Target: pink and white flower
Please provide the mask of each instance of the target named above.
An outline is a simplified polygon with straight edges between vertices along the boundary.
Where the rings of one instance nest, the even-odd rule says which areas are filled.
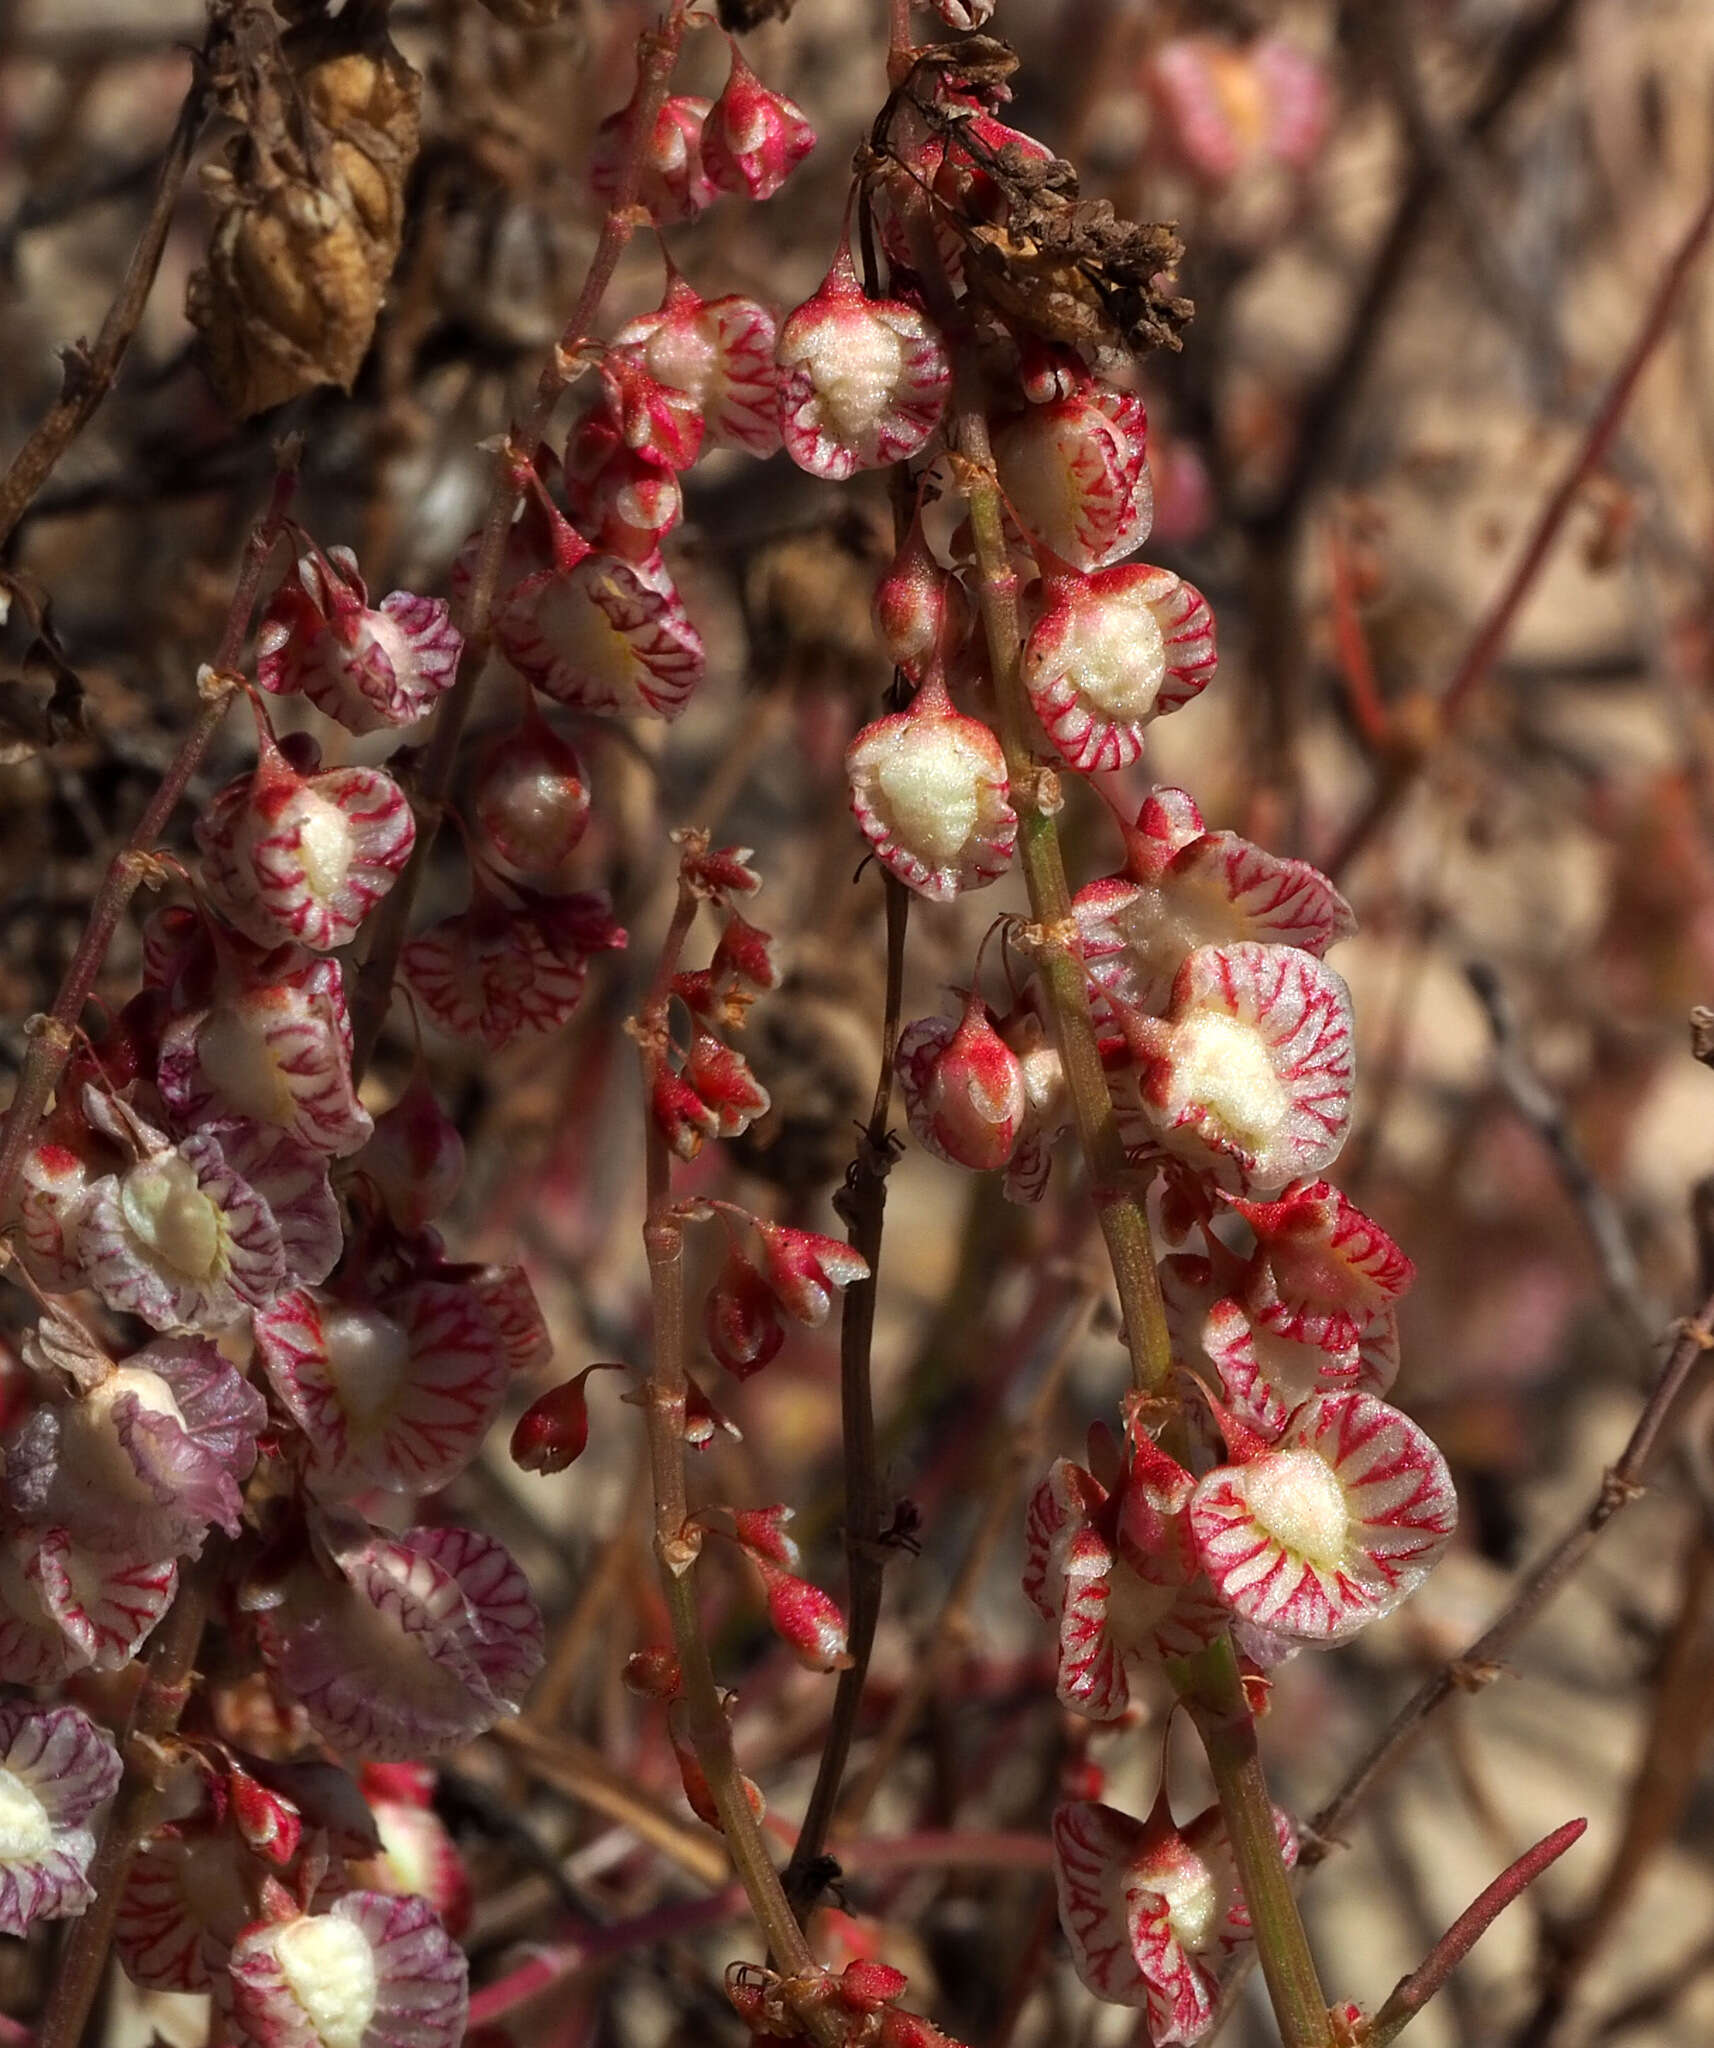
[[[420,1064],[392,1106],[375,1120],[373,1134],[355,1164],[374,1188],[396,1228],[409,1233],[420,1231],[451,1206],[464,1177],[465,1150],[461,1136],[436,1097]]]
[[[247,936],[266,948],[292,941],[321,953],[348,944],[402,871],[415,843],[415,819],[402,789],[382,770],[356,766],[299,773],[259,720],[259,758],[253,775],[239,777],[219,793],[194,826],[209,894],[220,910]]]
[[[600,714],[653,713],[670,721],[679,715],[706,670],[704,647],[658,554],[636,562],[594,550],[545,499],[541,496],[552,525],[552,563],[501,592],[495,603],[492,622],[497,647],[524,678],[549,697],[574,708]]]
[[[1428,1436],[1404,1414],[1367,1392],[1318,1393],[1295,1412],[1278,1441],[1243,1445],[1240,1461],[1217,1467],[1196,1484],[1188,1513],[1198,1555],[1222,1600],[1245,1622],[1302,1642],[1341,1641],[1394,1609],[1419,1585],[1449,1541],[1456,1523],[1456,1497],[1445,1461]]]
[[[975,1171],[999,1170],[1013,1157],[1029,1106],[1023,1063],[998,1034],[985,1001],[971,991],[959,1020],[935,1017],[918,1020],[901,1032],[894,1058],[910,1128],[919,1141],[937,1157]]]
[[[864,726],[851,742],[845,757],[854,817],[879,859],[898,879],[933,902],[948,902],[963,891],[990,883],[1009,868],[1016,843],[1017,817],[1010,803],[1006,762],[999,740],[986,724],[957,712],[939,675],[933,673],[907,709]]]
[[[1073,904],[1085,961],[1099,988],[1134,1008],[1156,1014],[1165,1008],[1183,960],[1200,946],[1248,941],[1297,948],[1318,957],[1357,928],[1351,909],[1330,882],[1307,862],[1281,858],[1231,832],[1208,832],[1192,801],[1180,789],[1160,788],[1151,793],[1127,835],[1127,870],[1091,883],[1078,892]]]
[[[940,422],[951,386],[951,366],[938,330],[922,311],[900,299],[870,300],[864,294],[844,241],[818,292],[786,318],[780,329],[775,356],[783,372],[782,428],[787,454],[808,473],[839,482],[859,471],[904,462],[922,450]]]
[[[843,1240],[754,1218],[752,1222],[763,1253],[761,1269],[779,1304],[790,1318],[814,1328],[822,1325],[830,1312],[834,1294],[869,1277],[869,1267],[862,1254]]]
[[[96,1845],[87,1820],[117,1790],[122,1773],[120,1758],[108,1736],[83,1712],[72,1706],[39,1708],[16,1702],[0,1705],[0,1917],[0,1933],[22,1937],[35,1921],[79,1915],[95,1896],[85,1876]]]
[[[222,2002],[239,2048],[459,2048],[468,2012],[468,1963],[425,1898],[356,1890],[334,1900],[325,1912],[292,1912],[251,1925],[233,1943]]]
[[[1308,1344],[1363,1346],[1384,1356],[1396,1349],[1393,1309],[1414,1279],[1414,1265],[1392,1238],[1331,1184],[1319,1181],[1294,1183],[1271,1201],[1230,1199],[1256,1235],[1257,1250],[1243,1281],[1245,1301],[1265,1327]]]
[[[996,430],[993,455],[1008,504],[1032,538],[1078,570],[1091,571],[1111,565],[1145,541],[1152,521],[1152,489],[1146,464],[1146,419],[1141,401],[1090,382],[1071,394],[1034,405]]]
[[[312,547],[298,559],[296,579],[282,582],[264,612],[257,639],[257,684],[275,695],[303,693],[327,716],[358,734],[409,724],[424,716],[454,680],[463,643],[445,602],[397,590],[372,608],[352,551],[333,547],[324,554]]]
[[[65,1537],[34,1565],[39,1594],[69,1617],[83,1608],[96,1650],[101,1627],[84,1603],[124,1598],[124,1588],[97,1568],[76,1559],[69,1545],[136,1560],[167,1560],[198,1555],[211,1524],[238,1534],[243,1483],[255,1464],[257,1436],[267,1417],[261,1396],[205,1337],[158,1338],[67,1399],[38,1403],[7,1442],[5,1461],[10,1507],[20,1521]],[[153,1624],[161,1583],[160,1565],[150,1564],[133,1590],[142,1607],[128,1618],[108,1613],[101,1618],[120,1637]]]
[[[1221,1293],[1208,1259],[1179,1255],[1161,1261],[1160,1276],[1177,1362],[1213,1383],[1238,1421],[1271,1439],[1282,1433],[1291,1414],[1314,1394],[1359,1389],[1384,1394],[1386,1385],[1373,1383],[1354,1336],[1343,1341],[1309,1340],[1286,1335],[1261,1321],[1241,1297]]]
[[[687,221],[712,203],[717,194],[702,165],[701,141],[711,102],[695,95],[671,95],[662,103],[643,154],[635,199],[662,225]],[[596,198],[608,206],[616,202],[636,122],[636,95],[625,107],[602,122],[596,131],[589,169],[590,188]]]
[[[716,190],[759,201],[772,197],[815,146],[816,134],[800,108],[789,97],[764,87],[744,59],[736,43],[730,41],[731,69],[724,89],[711,108],[701,130],[701,153],[704,172]]]
[[[1138,1075],[1141,1123],[1161,1147],[1231,1188],[1267,1191],[1330,1164],[1343,1143],[1349,1121],[1352,1083],[1352,1006],[1343,979],[1313,955],[1291,947],[1242,942],[1195,949],[1179,969],[1164,1019],[1124,1011],[1120,1017]]]
[[[560,1027],[582,999],[590,960],[596,952],[625,946],[627,933],[611,919],[608,897],[596,891],[551,898],[514,887],[505,897],[477,871],[469,908],[428,928],[401,950],[401,971],[409,988],[438,1026],[453,1037],[478,1039],[491,1051],[501,1050],[516,1038],[538,1036]]]
[[[277,1584],[251,1591],[263,1653],[286,1691],[303,1706],[320,1736],[338,1752],[378,1762],[441,1754],[478,1735],[518,1705],[542,1661],[541,1622],[522,1575],[499,1542],[458,1527],[414,1528],[395,1538],[367,1528],[331,1523],[319,1559],[302,1562]]]
[[[780,374],[775,359],[777,324],[774,314],[757,301],[734,295],[706,302],[670,267],[666,295],[659,309],[626,323],[615,335],[609,353],[626,353],[641,364],[658,383],[685,395],[702,419],[708,443],[766,458],[780,446]]]
[[[1268,34],[1240,47],[1203,34],[1168,38],[1151,55],[1144,69],[1143,82],[1160,120],[1165,144],[1175,157],[1209,186],[1223,188],[1244,172],[1269,161],[1297,171],[1306,168],[1320,151],[1331,116],[1331,94],[1326,71],[1318,61],[1283,37]]]
[[[298,1425],[307,1441],[305,1481],[323,1499],[350,1499],[373,1487],[412,1495],[440,1489],[465,1469],[478,1452],[498,1409],[511,1372],[496,1330],[477,1296],[467,1287],[425,1279],[388,1298],[387,1307],[317,1299],[302,1290],[286,1295],[256,1317],[254,1328],[258,1352],[276,1397]]]
[[[30,1686],[52,1685],[82,1670],[115,1671],[129,1664],[170,1605],[177,1586],[177,1565],[173,1559],[137,1561],[122,1554],[78,1545],[64,1527],[23,1526],[0,1535],[0,1682]]]
[[[1146,2011],[1149,2039],[1158,2048],[1198,2041],[1213,2024],[1219,2001],[1218,1968],[1254,1937],[1226,1828],[1217,1809],[1209,1808],[1181,1829],[1174,1828],[1163,1800],[1146,1821],[1091,1800],[1067,1803],[1053,1818],[1054,1859],[1061,1918],[1079,1977],[1099,1998]],[[1276,1835],[1288,1867],[1296,1861],[1296,1833],[1288,1816],[1275,1808]]]
[[[1044,579],[1042,609],[1023,646],[1022,675],[1034,709],[1055,748],[1071,766],[1085,773],[1124,767],[1142,755],[1146,725],[1195,698],[1212,677],[1216,662],[1213,614],[1201,594],[1167,570],[1133,565],[1084,574],[1050,570]]]
[[[359,1149],[373,1128],[351,1082],[351,1030],[340,964],[293,947],[249,964],[234,955],[221,961],[207,999],[175,1011],[163,1030],[155,1080],[163,1099],[185,1127],[240,1117],[281,1129],[308,1150],[339,1158]]]

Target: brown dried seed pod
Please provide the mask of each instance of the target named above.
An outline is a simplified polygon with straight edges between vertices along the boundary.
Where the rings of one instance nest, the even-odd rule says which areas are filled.
[[[222,84],[225,107],[244,127],[227,145],[225,164],[205,167],[203,181],[215,211],[206,266],[191,278],[187,314],[203,335],[215,384],[225,405],[243,418],[324,383],[350,388],[368,348],[401,238],[404,184],[418,146],[421,80],[395,49],[370,27],[357,48],[342,20],[295,32],[282,43],[246,38]]]

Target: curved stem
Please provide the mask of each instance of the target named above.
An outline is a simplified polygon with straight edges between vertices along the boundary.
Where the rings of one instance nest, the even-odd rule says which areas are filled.
[[[1127,1163],[1099,1054],[1057,831],[1057,779],[1034,760],[1029,743],[1029,706],[1021,675],[1016,577],[1008,554],[985,414],[967,395],[972,381],[965,366],[956,429],[979,578],[980,602],[1019,830],[1019,845],[1037,931],[1036,960],[1062,1056],[1077,1130],[1117,1282],[1137,1391],[1158,1398],[1166,1394],[1170,1345],[1141,1187]],[[1251,1911],[1260,1956],[1286,2048],[1325,2048],[1330,2039],[1327,2005],[1282,1859],[1250,1714],[1229,1638],[1182,1667],[1181,1691],[1203,1737]]]
[[[672,1205],[671,1154],[648,1108],[656,1061],[662,1056],[670,983],[699,903],[690,886],[683,881],[649,996],[636,1025],[641,1060],[646,1134],[647,1213],[644,1230],[654,1321],[653,1367],[644,1391],[655,1508],[655,1549],[688,1711],[688,1731],[717,1812],[728,1851],[780,1972],[788,1980],[815,1980],[821,1975],[761,1834],[733,1751],[730,1730],[696,1604],[693,1553],[686,1554],[686,1529],[689,1517],[684,1429],[687,1389],[683,1226]],[[826,2005],[805,2005],[801,2020],[816,2043],[832,2048],[843,2038],[838,2021]]]

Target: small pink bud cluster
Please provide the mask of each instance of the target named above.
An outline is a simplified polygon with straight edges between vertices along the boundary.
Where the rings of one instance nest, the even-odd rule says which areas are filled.
[[[856,1959],[837,1975],[827,1971],[811,1984],[795,1979],[789,1986],[772,1972],[751,1964],[734,1963],[727,1969],[725,1990],[731,2005],[750,2030],[752,2041],[806,2044],[816,2038],[806,2025],[806,2015],[815,2008],[829,2011],[840,2020],[843,2038],[881,2048],[960,2048],[929,2021],[897,2004],[910,1984],[904,1972],[877,1960]]]

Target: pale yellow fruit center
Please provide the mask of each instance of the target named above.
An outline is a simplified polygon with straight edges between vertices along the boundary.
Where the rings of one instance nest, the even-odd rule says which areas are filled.
[[[1335,1568],[1344,1558],[1350,1518],[1344,1493],[1334,1473],[1312,1449],[1301,1448],[1263,1456],[1245,1470],[1244,1494],[1253,1519],[1289,1552],[1323,1568]]]
[[[144,1248],[166,1265],[188,1277],[205,1280],[216,1275],[225,1265],[225,1235],[218,1206],[199,1188],[194,1167],[177,1153],[143,1161],[126,1175],[121,1187],[120,1205],[125,1222]]]
[[[1152,608],[1138,596],[1126,601],[1105,601],[1081,610],[1069,634],[1067,671],[1070,681],[1097,710],[1118,722],[1133,722],[1147,717],[1154,707],[1166,673],[1166,650],[1160,626]]]
[[[981,794],[978,769],[954,732],[918,729],[879,767],[878,788],[898,836],[908,849],[933,866],[942,866],[958,858],[978,827]]]
[[[366,1936],[351,1922],[331,1916],[314,1916],[296,1921],[279,1936],[277,1954],[285,1980],[326,2048],[358,2048],[375,2011],[379,1986],[373,1950]]]
[[[278,1124],[290,1123],[295,1108],[291,1089],[270,1052],[262,1030],[231,1006],[224,1005],[211,1012],[198,1041],[198,1055],[205,1074],[226,1103],[241,1114],[263,1122]]]
[[[29,1863],[39,1860],[51,1851],[53,1844],[52,1824],[44,1805],[33,1790],[13,1773],[0,1767],[0,1867],[13,1862]]]
[[[1267,1045],[1255,1028],[1218,1011],[1192,1015],[1174,1034],[1174,1082],[1186,1100],[1198,1104],[1240,1146],[1251,1153],[1263,1151],[1272,1142],[1289,1114],[1291,1098],[1274,1065]]]
[[[342,887],[352,863],[353,849],[351,829],[339,807],[308,790],[299,797],[296,807],[298,822],[298,848],[308,885],[315,896],[326,901]]]
[[[904,359],[904,343],[886,322],[871,316],[855,315],[826,323],[807,349],[805,363],[817,394],[814,416],[840,441],[857,441],[872,431],[893,402]]]
[[[362,1307],[335,1305],[323,1310],[322,1326],[330,1376],[335,1384],[341,1405],[353,1425],[359,1428],[389,1413],[409,1369],[410,1353],[405,1333],[392,1319]]]

